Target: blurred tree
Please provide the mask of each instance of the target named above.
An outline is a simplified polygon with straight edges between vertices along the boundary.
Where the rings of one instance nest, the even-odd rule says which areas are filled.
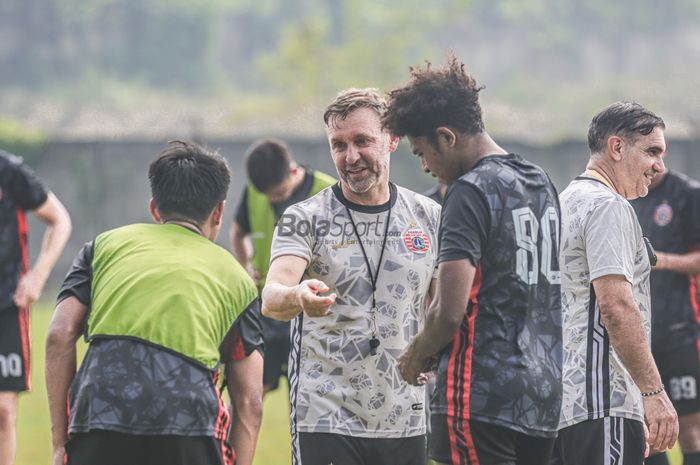
[[[696,0],[667,0],[662,6],[651,0],[436,0],[429,2],[417,0],[89,0],[0,0],[0,84],[13,98],[0,100],[0,110],[22,117],[23,102],[33,98],[62,99],[61,109],[66,120],[80,117],[81,104],[92,104],[107,112],[113,109],[131,111],[154,102],[196,105],[225,104],[230,120],[285,118],[303,106],[319,107],[339,89],[350,86],[372,86],[387,89],[406,81],[408,66],[428,59],[440,63],[451,48],[467,63],[468,70],[488,84],[489,100],[543,114],[562,113],[569,108],[586,115],[605,100],[649,95],[683,115],[696,111],[694,76],[700,73],[700,2]]]
[[[223,7],[220,3],[201,0],[98,0],[90,2],[80,2],[76,0],[3,0],[0,12],[0,37],[5,39],[5,46],[0,46],[0,82],[30,87],[40,86],[52,81],[67,80],[75,84],[85,72],[97,70],[99,74],[126,80],[142,81],[154,86],[171,86],[189,90],[205,88],[218,71],[217,63],[213,56],[214,40],[217,36],[217,15]]]
[[[30,161],[37,157],[42,153],[47,141],[46,136],[40,132],[29,128],[14,119],[0,116],[0,150],[4,150],[15,154],[21,156]]]
[[[299,101],[325,101],[339,89],[351,86],[372,86],[386,89],[406,79],[408,64],[415,64],[430,56],[442,58],[446,53],[434,39],[436,32],[455,23],[468,12],[471,2],[442,0],[427,3],[417,0],[405,0],[399,5],[395,1],[347,0],[326,0],[322,2],[306,1],[298,4],[300,14],[285,23],[275,50],[258,56],[256,63],[273,88]]]

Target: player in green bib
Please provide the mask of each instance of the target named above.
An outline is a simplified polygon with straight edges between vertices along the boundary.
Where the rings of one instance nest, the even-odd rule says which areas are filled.
[[[46,369],[54,448],[53,464],[124,464],[189,464],[193,463],[232,464],[235,458],[226,442],[230,418],[217,389],[220,365],[234,363],[236,322],[244,312],[260,311],[256,286],[245,271],[227,251],[213,242],[220,229],[231,174],[224,159],[189,142],[174,142],[151,163],[149,173],[152,195],[150,211],[157,224],[132,224],[100,234],[80,251],[62,286],[47,341]],[[82,334],[89,345],[80,369],[76,374],[76,341]]]
[[[274,229],[280,216],[288,207],[312,196],[336,182],[334,178],[321,172],[306,168],[296,163],[289,148],[284,142],[273,139],[266,139],[255,142],[248,150],[245,157],[249,183],[245,186],[236,212],[232,230],[232,250],[234,255],[256,281],[259,290],[263,289],[269,267],[271,246]],[[278,388],[280,376],[287,376],[287,365],[290,348],[290,331],[288,322],[276,321],[260,316],[263,332],[264,346],[263,389],[267,392]]]

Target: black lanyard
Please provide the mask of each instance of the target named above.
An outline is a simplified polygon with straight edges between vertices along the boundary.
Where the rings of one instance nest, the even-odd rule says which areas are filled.
[[[370,312],[372,337],[369,342],[370,346],[370,351],[372,355],[376,355],[380,341],[376,337],[376,288],[378,279],[381,269],[382,262],[387,242],[389,225],[391,217],[391,211],[392,207],[390,199],[381,251],[377,266],[376,273],[373,273],[370,264],[367,254],[359,236],[356,225],[346,204],[345,206],[346,211],[353,228],[354,233],[360,246],[372,286],[372,307]]]

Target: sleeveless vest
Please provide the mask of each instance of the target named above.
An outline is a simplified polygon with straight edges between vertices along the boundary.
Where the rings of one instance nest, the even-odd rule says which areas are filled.
[[[201,235],[174,224],[135,224],[105,232],[95,239],[92,266],[92,306],[88,318],[86,336],[88,340],[98,337],[115,337],[134,338],[163,347],[212,369],[216,367],[220,359],[219,347],[236,319],[257,297],[257,291],[253,282],[229,252]]]
[[[250,223],[252,241],[254,249],[252,260],[253,268],[260,273],[260,278],[257,284],[260,291],[263,288],[269,268],[271,246],[276,220],[273,208],[265,195],[249,184],[247,192],[247,206]],[[313,196],[325,188],[337,182],[330,176],[314,170],[313,175],[314,179],[309,196]]]

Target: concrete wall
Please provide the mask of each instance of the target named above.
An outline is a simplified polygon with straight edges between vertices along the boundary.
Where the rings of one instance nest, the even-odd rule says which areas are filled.
[[[161,142],[141,141],[57,142],[48,144],[43,153],[32,158],[32,165],[42,179],[59,197],[71,213],[74,227],[73,235],[52,277],[51,284],[54,288],[66,273],[74,256],[82,244],[104,230],[129,223],[151,221],[147,206],[150,197],[147,176],[148,163],[166,146]],[[568,141],[548,146],[533,146],[500,140],[501,145],[508,150],[518,153],[547,170],[558,189],[563,189],[571,178],[582,172],[588,157],[587,145],[582,141]],[[228,160],[234,172],[225,215],[225,224],[218,242],[228,248],[227,239],[231,220],[245,183],[243,156],[251,141],[208,140],[208,148],[219,150]],[[410,152],[405,141],[392,157],[392,179],[396,183],[420,192],[434,184],[435,180],[421,171],[418,160]],[[700,180],[700,141],[674,141],[668,141],[667,165]],[[289,144],[297,160],[303,164],[335,175],[326,140],[289,140]],[[36,257],[43,230],[41,223],[31,219],[31,258]]]

